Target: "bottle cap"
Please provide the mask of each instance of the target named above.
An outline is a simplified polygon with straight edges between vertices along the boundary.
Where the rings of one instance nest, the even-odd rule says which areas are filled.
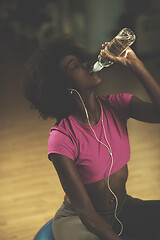
[[[95,72],[100,71],[103,67],[104,66],[100,65],[101,64],[97,61],[94,65],[92,71]]]

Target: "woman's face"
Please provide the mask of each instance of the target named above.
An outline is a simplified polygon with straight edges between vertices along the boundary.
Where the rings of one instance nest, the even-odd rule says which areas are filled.
[[[80,61],[76,56],[72,55],[68,55],[64,57],[63,57],[60,63],[60,66],[62,70],[68,79],[69,79],[70,85],[71,88],[75,88],[80,91],[84,91],[85,90],[94,88],[98,86],[102,81],[102,80],[98,75],[97,73],[90,73],[90,71],[87,67],[87,62],[80,62]]]

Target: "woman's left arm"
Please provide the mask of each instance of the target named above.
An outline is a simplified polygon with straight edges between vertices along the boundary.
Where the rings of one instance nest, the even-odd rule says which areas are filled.
[[[156,81],[154,78],[148,71],[141,60],[137,57],[133,50],[129,47],[127,49],[122,55],[118,57],[114,57],[110,55],[103,50],[101,52],[102,56],[106,57],[110,60],[117,63],[121,64],[131,70],[138,78],[146,90],[152,102],[152,103],[145,102],[134,96],[132,97],[130,105],[130,117],[141,121],[155,123],[160,123],[160,86]],[[107,45],[107,43],[104,45],[103,46]]]

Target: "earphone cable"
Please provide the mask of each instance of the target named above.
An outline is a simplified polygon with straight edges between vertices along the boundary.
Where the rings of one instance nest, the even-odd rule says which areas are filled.
[[[91,125],[89,118],[88,112],[83,100],[81,96],[78,91],[74,89],[70,89],[71,91],[71,95],[73,90],[74,91],[77,92],[77,93],[80,98],[84,108],[88,123],[97,141],[107,148],[111,157],[111,164],[108,175],[107,181],[107,185],[109,190],[114,197],[116,201],[116,207],[115,205],[114,215],[116,219],[120,224],[121,226],[121,230],[119,234],[117,235],[120,236],[122,234],[123,230],[123,226],[122,222],[118,219],[117,214],[118,203],[118,199],[116,195],[112,190],[110,186],[110,175],[113,165],[113,161],[114,163],[113,157],[112,150],[107,138],[103,122],[103,110],[102,105],[99,99],[97,98],[99,102],[101,109],[101,120],[104,134],[106,142],[107,142],[108,146],[102,142],[98,139],[96,134],[94,130]]]

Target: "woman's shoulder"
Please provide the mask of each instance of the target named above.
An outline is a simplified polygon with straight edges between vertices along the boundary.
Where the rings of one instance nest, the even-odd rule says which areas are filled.
[[[66,118],[62,119],[59,123],[56,122],[53,127],[52,126],[49,132],[49,140],[52,141],[56,142],[58,144],[63,144],[69,141],[70,143],[70,141],[75,144],[76,142],[74,137],[71,131],[70,124],[69,124],[67,119]]]
[[[112,112],[114,112],[116,115],[118,112],[119,116],[124,116],[126,120],[127,119],[129,118],[129,107],[131,100],[131,99],[133,95],[129,93],[117,93],[115,94],[108,94],[105,96],[100,97],[100,100],[101,98],[103,102],[104,100],[104,106]]]
[[[65,118],[64,118],[59,121],[56,122],[53,127],[52,126],[49,132],[49,135],[59,136],[60,135],[63,139],[63,136],[65,136],[69,137],[72,141],[77,142],[76,138],[77,132],[77,126],[75,126],[74,122],[73,122],[71,117],[69,116]]]
[[[114,107],[122,106],[128,104],[128,101],[129,103],[133,95],[129,93],[116,93],[114,94],[108,94],[105,96],[100,96],[99,98],[101,99],[110,105]]]
[[[54,125],[51,127],[50,132],[54,131],[58,131],[63,133],[66,134],[67,134],[68,130],[69,130],[69,126],[68,119],[66,118],[61,119],[60,121],[56,121]]]
[[[51,128],[49,133],[48,146],[48,156],[52,153],[56,153],[67,156],[73,160],[76,159],[77,154],[78,156],[77,144],[74,138],[70,133],[69,131],[69,127],[67,127],[67,121],[66,119],[62,119],[58,124],[56,122],[55,125],[52,127]],[[50,160],[50,157],[49,158]]]

